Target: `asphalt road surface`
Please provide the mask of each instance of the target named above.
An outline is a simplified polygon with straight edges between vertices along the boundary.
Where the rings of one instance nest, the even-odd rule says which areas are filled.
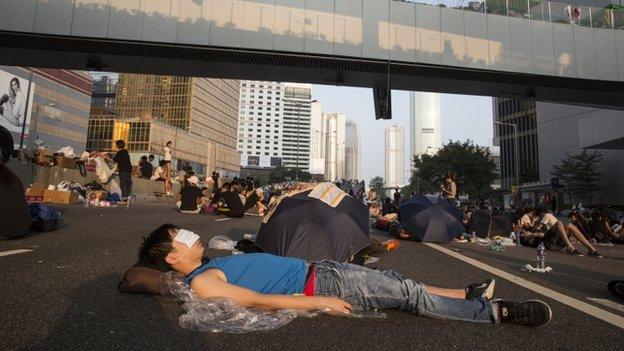
[[[624,301],[613,298],[605,289],[610,279],[624,278],[624,247],[600,247],[600,252],[609,257],[604,260],[547,252],[547,263],[555,269],[547,274],[522,272],[520,268],[534,259],[535,249],[524,247],[509,247],[503,252],[493,252],[476,244],[456,243],[434,247],[414,242],[403,242],[395,252],[383,254],[373,268],[396,270],[411,278],[441,287],[461,287],[493,276],[493,270],[511,280],[497,275],[496,297],[514,299],[539,298],[551,304],[555,316],[549,325],[536,329],[506,324],[488,325],[439,320],[415,316],[399,311],[389,311],[385,319],[354,319],[326,316],[299,318],[276,331],[241,334],[201,333],[182,329],[177,322],[182,310],[178,302],[171,298],[123,294],[115,288],[124,271],[134,263],[141,238],[162,223],[170,222],[199,233],[205,243],[214,235],[226,234],[235,239],[257,231],[261,219],[257,217],[222,220],[217,216],[177,214],[169,205],[139,205],[129,208],[85,208],[73,206],[63,208],[64,227],[56,232],[33,235],[19,240],[0,242],[0,350],[334,350],[406,350],[410,349],[453,350],[624,350]],[[227,255],[225,251],[206,250],[210,256]]]

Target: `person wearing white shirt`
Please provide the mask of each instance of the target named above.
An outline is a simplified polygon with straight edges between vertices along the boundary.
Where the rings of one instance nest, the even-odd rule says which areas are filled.
[[[544,244],[548,250],[561,250],[564,246],[569,254],[577,256],[583,256],[573,245],[569,240],[569,236],[573,236],[575,238],[588,249],[588,256],[599,258],[603,258],[591,244],[587,240],[577,228],[572,224],[568,224],[566,225],[555,216],[544,208],[540,208],[535,212],[536,218],[540,218],[534,227],[537,232],[546,232],[542,237]]]
[[[159,166],[155,169],[151,178],[151,180],[160,181],[162,181],[164,185],[164,190],[166,195],[171,196],[171,183],[169,179],[167,178],[166,173],[165,166],[165,162],[166,161],[162,160],[159,162]]]
[[[0,114],[11,124],[16,127],[21,127],[25,122],[24,111],[25,113],[25,96],[21,89],[19,79],[15,77],[10,82],[9,91],[9,95],[4,94],[0,100]]]

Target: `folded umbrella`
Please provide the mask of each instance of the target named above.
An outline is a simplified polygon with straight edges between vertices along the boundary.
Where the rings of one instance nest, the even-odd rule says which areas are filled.
[[[438,242],[445,243],[450,241],[464,231],[464,228],[460,221],[461,213],[448,200],[431,196],[416,195],[404,203],[400,207],[400,219],[402,227],[418,240],[425,242]]]

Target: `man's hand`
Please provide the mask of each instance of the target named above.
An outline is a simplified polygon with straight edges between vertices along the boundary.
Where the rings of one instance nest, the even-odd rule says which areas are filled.
[[[312,298],[314,298],[319,310],[321,310],[325,313],[338,316],[351,314],[352,309],[352,305],[347,302],[335,297],[330,297],[316,296]]]

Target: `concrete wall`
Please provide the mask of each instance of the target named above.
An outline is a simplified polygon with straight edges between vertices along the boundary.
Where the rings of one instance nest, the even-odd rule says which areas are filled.
[[[549,182],[552,177],[551,173],[553,166],[559,164],[561,159],[565,157],[565,152],[572,153],[577,153],[586,148],[624,136],[624,112],[549,103],[537,103],[538,142],[539,154],[540,182]],[[605,160],[601,169],[602,175],[602,183],[606,190],[594,194],[595,202],[601,197],[606,203],[624,205],[624,149],[614,150],[598,150],[588,149],[589,152],[598,151],[605,153]]]
[[[568,77],[624,81],[624,31],[583,27],[576,25],[553,23],[388,0],[82,0],[22,0],[3,2],[3,10],[0,14],[0,30],[121,40],[142,41],[291,52],[422,63]]]

